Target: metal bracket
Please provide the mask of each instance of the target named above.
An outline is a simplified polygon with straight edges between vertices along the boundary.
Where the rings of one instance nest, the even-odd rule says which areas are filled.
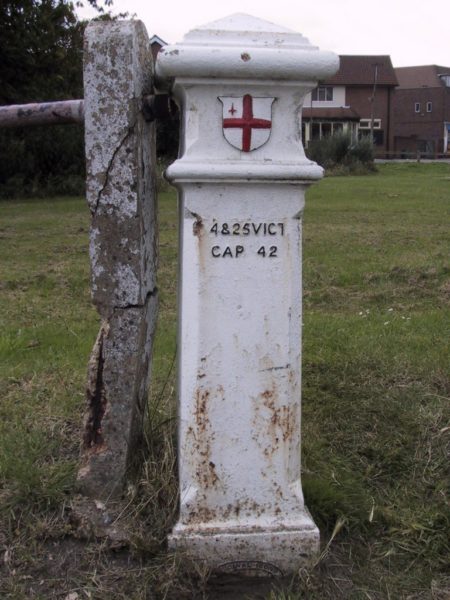
[[[142,111],[145,119],[148,122],[167,120],[174,117],[178,109],[175,103],[169,94],[157,94],[155,95],[148,95],[143,97]]]

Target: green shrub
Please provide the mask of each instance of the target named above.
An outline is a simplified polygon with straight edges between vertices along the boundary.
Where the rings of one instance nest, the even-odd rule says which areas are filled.
[[[352,161],[354,160],[358,161],[363,164],[373,164],[374,158],[374,151],[373,144],[369,137],[370,136],[364,136],[359,140],[350,146],[347,158]]]
[[[311,141],[306,151],[308,157],[326,169],[328,173],[339,175],[356,174],[366,174],[371,171],[375,170],[374,165],[373,145],[369,138],[365,137],[357,141],[353,141],[349,133],[340,132],[331,136],[327,136],[319,140]]]

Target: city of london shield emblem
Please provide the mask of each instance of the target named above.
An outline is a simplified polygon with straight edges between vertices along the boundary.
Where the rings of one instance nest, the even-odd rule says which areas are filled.
[[[275,98],[267,97],[253,97],[249,94],[239,97],[218,97],[223,106],[223,133],[226,140],[234,147],[244,152],[249,152],[255,150],[263,145],[269,140],[271,131],[272,121],[272,105]]]

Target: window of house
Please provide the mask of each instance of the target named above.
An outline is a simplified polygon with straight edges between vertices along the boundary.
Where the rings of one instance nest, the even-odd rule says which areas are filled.
[[[321,132],[320,123],[312,123],[311,130],[311,138],[312,140],[316,140],[320,139],[321,135]]]
[[[364,129],[366,130],[371,129],[371,119],[361,119],[359,123],[359,129]],[[373,122],[373,129],[381,129],[381,119],[374,119]]]
[[[384,141],[384,132],[380,130],[376,131],[374,131],[373,137],[375,146],[376,145],[383,145]]]
[[[450,87],[450,75],[439,75],[440,78],[443,82],[446,87]]]
[[[431,113],[432,111],[432,102],[430,101],[426,103],[426,109],[428,113]]]
[[[321,124],[321,138],[331,136],[332,132],[332,124],[328,122],[324,122],[322,123]]]
[[[317,121],[311,124],[311,140],[318,140],[332,135],[339,132],[342,132],[344,128],[344,123],[338,122]],[[303,131],[304,122],[302,125],[302,135]]]
[[[383,131],[378,129],[373,131],[373,143],[378,146],[383,145],[384,141],[384,133]],[[370,138],[370,129],[361,129],[361,127],[358,133],[358,138],[361,139],[366,138]]]
[[[312,101],[333,101],[333,86],[319,86],[312,91]]]
[[[416,102],[415,105],[415,113],[420,113],[421,111],[421,106],[419,102]]]

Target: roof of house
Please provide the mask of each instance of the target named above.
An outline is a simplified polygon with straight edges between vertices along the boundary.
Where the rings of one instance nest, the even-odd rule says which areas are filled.
[[[348,121],[353,120],[359,121],[360,117],[358,113],[353,109],[349,107],[341,107],[319,108],[312,108],[304,107],[302,113],[303,119],[307,119],[311,118],[318,119],[324,119],[335,120],[335,119]]]
[[[157,44],[162,47],[163,46],[167,45],[167,42],[166,42],[161,38],[155,34],[151,37],[150,42],[151,45],[156,43]]]
[[[377,65],[377,84],[380,85],[394,86],[398,85],[396,75],[389,55],[340,55],[340,68],[335,75],[325,81],[326,84],[339,85],[374,85],[375,67]]]
[[[415,89],[425,87],[443,87],[443,82],[439,79],[439,75],[444,74],[450,75],[450,67],[446,67],[435,65],[426,65],[422,66],[401,67],[395,69],[400,89]]]

